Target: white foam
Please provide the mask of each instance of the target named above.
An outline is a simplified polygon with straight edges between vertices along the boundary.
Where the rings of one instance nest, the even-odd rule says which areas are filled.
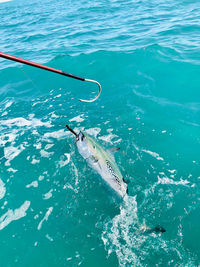
[[[40,153],[42,157],[48,158],[55,153],[53,152],[48,152],[44,150],[41,150]]]
[[[75,182],[76,187],[77,186],[79,182],[78,177],[78,170],[74,163],[72,161],[73,170],[74,168]]]
[[[37,229],[40,230],[42,226],[43,222],[48,220],[48,218],[52,212],[53,211],[53,207],[49,207],[49,208],[46,213],[43,219],[42,219],[38,225]]]
[[[61,97],[61,94],[59,94],[53,97],[55,98],[53,99]]]
[[[17,131],[15,130],[13,130],[12,133],[1,134],[0,137],[0,144],[1,146],[5,146],[7,142],[8,144],[8,142],[10,143],[14,142],[17,136],[16,132],[17,134]]]
[[[8,166],[10,165],[10,161],[14,159],[16,157],[25,149],[23,145],[22,144],[17,147],[12,146],[6,147],[4,149],[4,156],[8,161],[6,163],[7,167]]]
[[[163,255],[169,258],[173,258],[174,252],[175,250],[177,254],[176,261],[178,261],[178,265],[181,265],[184,256],[184,261],[189,258],[190,265],[186,262],[185,266],[193,266],[190,255],[181,244],[181,239],[179,239],[179,246],[174,249],[174,240],[166,240],[165,236],[153,233],[143,234],[141,232],[141,226],[145,226],[145,220],[142,225],[138,222],[137,215],[137,204],[136,200],[129,201],[132,197],[129,196],[126,202],[120,206],[120,214],[116,215],[113,219],[107,220],[103,224],[104,228],[101,237],[108,255],[115,253],[117,257],[119,266],[149,266],[149,262],[151,262],[152,255],[158,255],[158,251],[163,252],[159,256],[157,264],[159,266],[163,265]],[[142,215],[146,213],[141,212]]]
[[[1,125],[4,125],[10,127],[14,126],[21,127],[29,126],[36,127],[44,126],[50,128],[48,127],[52,127],[53,126],[49,123],[51,122],[43,122],[40,120],[36,118],[31,119],[33,120],[28,120],[22,117],[17,117],[19,118],[15,118],[6,120],[2,120],[0,121]]]
[[[13,101],[7,101],[7,103],[5,105],[4,110],[10,107],[13,103]]]
[[[112,142],[113,144],[112,139],[118,137],[117,135],[110,133],[110,134],[99,137],[99,139],[103,140],[104,141],[112,144]],[[120,139],[117,141],[119,142],[122,140]],[[116,140],[115,143],[117,142]]]
[[[41,149],[42,146],[41,143],[38,143],[33,145],[36,149]]]
[[[34,158],[33,158],[31,162],[31,164],[34,164],[32,165],[39,163],[40,162],[39,158],[38,160]]]
[[[174,173],[176,172],[175,168],[174,170],[168,170],[169,172],[173,174]]]
[[[2,230],[4,228],[13,221],[15,220],[19,220],[21,218],[26,216],[26,212],[28,209],[30,205],[30,201],[25,201],[22,205],[22,206],[17,209],[13,210],[9,209],[5,214],[0,217],[0,230]]]
[[[35,115],[36,114],[32,113],[28,115],[29,119],[32,119]]]
[[[48,115],[51,115],[51,118],[59,118],[59,116],[55,114],[54,110],[53,112],[52,112]]]
[[[112,220],[105,224],[105,228],[102,234],[101,238],[107,251],[108,251],[108,255],[115,251],[119,262],[119,266],[141,266],[140,258],[138,255],[140,255],[140,250],[138,254],[137,253],[137,248],[141,246],[141,248],[147,237],[144,235],[138,235],[136,226],[138,225],[137,210],[137,203],[135,197],[128,197],[123,206],[120,207],[120,214],[116,215]]]
[[[13,172],[14,173],[18,171],[19,170],[12,169],[14,168],[10,168],[6,170],[9,172]]]
[[[144,152],[152,156],[153,157],[154,157],[158,160],[163,160],[161,161],[165,160],[161,157],[160,157],[158,153],[150,151],[151,150],[141,150]]]
[[[26,184],[26,188],[34,187],[34,188],[38,187],[38,181],[33,181],[33,182],[27,185]]]
[[[7,115],[9,113],[6,111],[4,112],[3,112],[1,116],[2,116],[2,117]]]
[[[38,135],[39,133],[38,134],[37,130],[33,130],[32,133],[34,135]]]
[[[62,158],[59,162],[59,164],[61,168],[68,164],[70,161],[70,154],[68,153],[63,154],[68,158],[65,160]]]
[[[4,196],[6,192],[6,190],[5,185],[1,179],[0,180],[0,198],[1,200]]]
[[[52,238],[47,234],[46,233],[46,237],[49,241],[53,242],[53,238]]]
[[[158,180],[157,184],[166,184],[181,185],[186,185],[190,183],[188,180],[182,180],[182,179],[179,181],[175,181],[167,177],[162,177],[161,179],[158,175]]]
[[[44,176],[40,175],[38,179],[40,181],[42,181],[44,178]]]
[[[80,122],[84,121],[83,114],[81,114],[69,120],[71,123],[73,121]]]
[[[47,193],[43,195],[43,199],[47,200],[48,199],[52,197],[52,193],[53,189],[51,189],[51,190],[47,192]]]
[[[100,133],[101,129],[102,128],[96,127],[94,128],[90,128],[84,131],[89,135],[94,136],[96,138],[99,133]]]
[[[59,139],[57,140],[63,139],[70,134],[68,133],[70,132],[64,131],[64,129],[62,129],[57,131],[45,133],[44,136],[46,138],[52,138]]]
[[[45,146],[45,150],[47,150],[54,146],[54,144],[48,144]]]

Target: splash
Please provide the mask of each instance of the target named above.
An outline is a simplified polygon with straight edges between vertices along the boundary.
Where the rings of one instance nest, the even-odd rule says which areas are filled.
[[[137,242],[140,243],[147,237],[143,236],[138,236],[137,232],[138,232],[137,226],[138,222],[137,213],[137,206],[136,197],[130,197],[126,199],[126,200],[120,208],[120,214],[116,215],[113,219],[105,224],[105,228],[102,234],[102,239],[107,250],[109,255],[110,253],[115,252],[121,266],[128,264],[134,264],[140,267],[141,261],[140,263],[140,258],[134,250],[134,248]]]
[[[156,266],[156,264],[160,266],[172,265],[175,263],[187,262],[190,267],[194,260],[192,256],[183,248],[181,240],[166,240],[164,233],[163,235],[151,232],[152,233],[145,233],[141,231],[141,226],[147,225],[143,220],[143,224],[140,224],[137,214],[138,207],[136,197],[131,197],[129,196],[120,207],[120,213],[110,220],[105,223],[101,238],[108,253],[108,255],[115,252],[120,266]]]

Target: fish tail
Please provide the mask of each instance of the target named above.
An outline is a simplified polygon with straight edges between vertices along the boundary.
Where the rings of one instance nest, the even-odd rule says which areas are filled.
[[[148,230],[149,232],[146,233],[154,233],[152,232],[158,233],[162,233],[166,232],[166,229],[159,225],[155,226],[155,227]]]
[[[161,233],[161,234],[167,231],[166,230],[164,227],[163,227],[159,225],[156,226],[152,228],[150,228],[145,225],[144,225],[140,227],[140,229],[143,233],[147,234],[156,233]]]

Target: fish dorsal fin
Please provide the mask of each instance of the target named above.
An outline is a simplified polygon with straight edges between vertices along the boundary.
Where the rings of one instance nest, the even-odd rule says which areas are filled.
[[[113,154],[121,148],[119,147],[114,147],[110,148],[106,150],[108,154],[113,161],[115,161],[114,155]]]
[[[112,147],[106,150],[109,151],[107,152],[113,153],[117,152],[120,148],[121,147]]]

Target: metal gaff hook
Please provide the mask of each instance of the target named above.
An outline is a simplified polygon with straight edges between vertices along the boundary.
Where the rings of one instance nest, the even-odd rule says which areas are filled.
[[[96,97],[90,100],[78,99],[79,101],[84,102],[90,103],[96,101],[99,97],[101,93],[102,89],[100,83],[94,80],[88,79],[84,79],[84,81],[95,83],[98,85],[99,89],[98,93]]]
[[[98,95],[94,98],[90,100],[78,99],[82,102],[85,102],[90,103],[95,101],[96,100],[97,100],[101,93],[101,87],[100,83],[94,80],[92,80],[80,77],[76,75],[74,75],[70,73],[64,72],[64,71],[53,68],[40,64],[30,61],[17,57],[1,52],[0,53],[0,57],[10,60],[22,63],[23,64],[29,65],[34,67],[42,69],[59,74],[65,76],[82,81],[85,81],[95,83],[98,85],[99,89]]]

